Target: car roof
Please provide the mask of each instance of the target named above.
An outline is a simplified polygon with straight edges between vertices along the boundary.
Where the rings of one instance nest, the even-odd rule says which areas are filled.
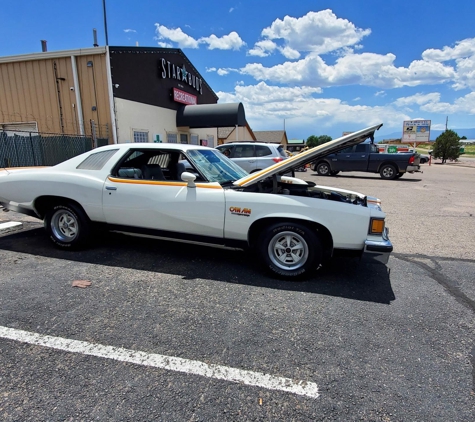
[[[127,143],[111,144],[105,146],[99,147],[93,150],[94,152],[98,152],[109,149],[128,149],[132,148],[149,149],[158,149],[174,151],[185,151],[190,150],[203,149],[214,150],[214,148],[198,145],[191,144],[171,143],[132,143],[131,142]]]

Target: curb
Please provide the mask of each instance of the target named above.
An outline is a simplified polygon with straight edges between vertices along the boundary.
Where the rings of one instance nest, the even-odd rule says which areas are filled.
[[[4,223],[0,223],[0,235],[12,232],[18,231],[23,229],[23,223],[19,222],[6,222]]]

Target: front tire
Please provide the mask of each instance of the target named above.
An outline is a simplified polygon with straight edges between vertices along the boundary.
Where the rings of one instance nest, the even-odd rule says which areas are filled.
[[[44,220],[45,228],[50,238],[55,245],[62,249],[78,249],[86,244],[90,234],[90,223],[85,213],[79,207],[68,203],[55,205],[52,209],[47,212]]]
[[[321,243],[316,233],[308,227],[297,223],[290,222],[273,224],[263,231],[258,240],[258,248],[260,256],[268,270],[273,274],[279,277],[289,279],[296,279],[310,276],[321,264],[323,255]]]
[[[321,162],[323,163],[319,163],[316,167],[316,170],[319,176],[327,176],[331,174],[331,168],[329,164],[325,162]]]
[[[388,180],[392,180],[396,178],[398,174],[395,167],[393,165],[387,164],[382,166],[380,170],[380,174],[381,178]]]

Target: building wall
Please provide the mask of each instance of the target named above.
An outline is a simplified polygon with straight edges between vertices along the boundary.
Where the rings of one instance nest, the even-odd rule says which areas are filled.
[[[176,111],[160,107],[119,98],[114,99],[116,114],[118,139],[118,143],[133,142],[134,138],[134,130],[138,132],[147,132],[147,138],[148,142],[154,142],[158,134],[161,142],[167,142],[167,134],[177,134],[177,138],[179,143],[179,134],[188,134],[188,143],[191,143],[191,134],[197,135],[198,140],[207,139],[212,136],[215,144],[210,146],[216,146],[217,140],[217,128],[199,129],[176,128]]]
[[[109,107],[105,53],[97,54],[80,55],[72,59],[70,55],[64,54],[58,57],[52,57],[52,53],[42,53],[8,61],[7,57],[0,62],[0,123],[36,122],[39,132],[74,134],[81,134],[80,124],[76,94],[78,88],[81,95],[85,134],[91,134],[91,120],[98,124],[97,131],[99,136],[105,137],[110,136],[111,121]],[[72,60],[76,61],[79,82],[79,86],[75,86]],[[88,61],[93,66],[87,66]]]

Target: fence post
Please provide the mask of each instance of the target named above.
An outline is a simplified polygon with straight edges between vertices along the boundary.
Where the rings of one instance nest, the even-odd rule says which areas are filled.
[[[91,132],[93,144],[93,149],[97,148],[97,138],[95,124],[94,120],[90,120],[91,128]]]

